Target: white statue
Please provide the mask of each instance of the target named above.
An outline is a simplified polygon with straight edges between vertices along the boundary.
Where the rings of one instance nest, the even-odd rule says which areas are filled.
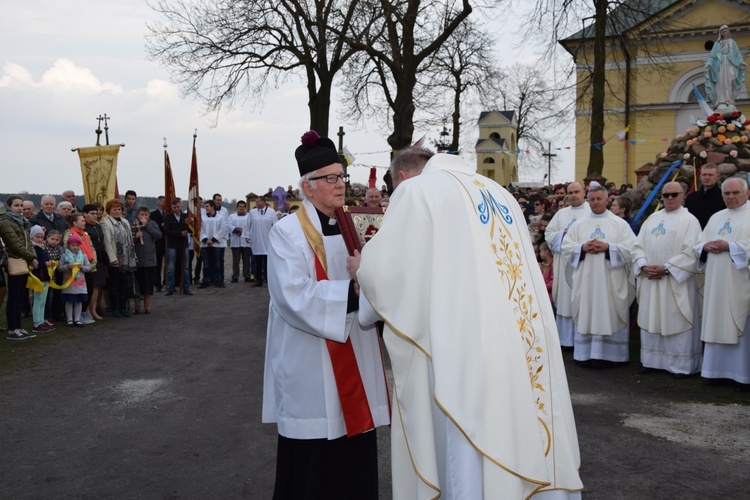
[[[719,30],[719,36],[711,51],[708,59],[704,67],[705,85],[707,97],[712,103],[715,109],[722,105],[726,108],[733,108],[736,100],[744,85],[747,65],[744,61],[736,43],[731,39],[728,25],[722,25]]]

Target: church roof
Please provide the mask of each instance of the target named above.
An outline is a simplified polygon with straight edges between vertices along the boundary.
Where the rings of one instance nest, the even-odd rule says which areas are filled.
[[[479,118],[478,123],[482,123],[485,118],[494,113],[499,113],[509,121],[507,122],[512,122],[515,114],[514,110],[495,110],[491,111],[485,111],[481,112]]]
[[[660,12],[675,4],[680,3],[685,0],[626,0],[607,15],[606,37],[619,35],[636,27],[646,20],[650,19]],[[559,41],[564,45],[567,42],[590,39],[594,38],[594,23],[592,23],[570,36]]]
[[[484,139],[478,139],[475,146],[475,149],[480,149],[486,151],[505,150],[505,139],[501,138],[496,139],[492,138],[486,138]]]

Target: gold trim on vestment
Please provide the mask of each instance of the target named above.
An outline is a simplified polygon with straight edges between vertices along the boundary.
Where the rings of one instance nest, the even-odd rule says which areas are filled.
[[[302,229],[314,253],[318,258],[326,274],[328,275],[326,255],[322,234],[318,231],[312,223],[303,204],[297,212],[298,219]]]

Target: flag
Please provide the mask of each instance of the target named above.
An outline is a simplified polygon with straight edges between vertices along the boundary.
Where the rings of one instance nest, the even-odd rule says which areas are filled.
[[[422,147],[426,137],[426,134],[412,145],[412,147]]]
[[[117,197],[117,162],[120,145],[105,146],[98,146],[77,148],[80,162],[86,203],[101,202],[104,206],[110,200]]]
[[[190,175],[189,182],[189,197],[187,206],[188,212],[188,224],[189,230],[192,234],[195,256],[200,258],[200,241],[201,219],[201,208],[199,200],[199,187],[198,178],[197,155],[195,143],[196,139],[196,135],[194,135]]]
[[[165,148],[164,153],[164,185],[165,207],[165,213],[171,213],[172,200],[176,197],[172,170],[168,153]]]
[[[344,157],[349,165],[352,165],[356,159],[351,153],[345,145],[343,148],[343,153]]]
[[[693,83],[694,93],[699,104],[701,109],[707,118],[714,114],[713,110],[710,107],[704,98],[695,84]]]
[[[376,168],[372,167],[370,170],[369,180],[368,184],[368,188],[375,188],[376,186]]]

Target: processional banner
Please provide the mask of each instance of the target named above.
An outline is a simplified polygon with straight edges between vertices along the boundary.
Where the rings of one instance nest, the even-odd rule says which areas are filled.
[[[85,197],[86,203],[100,202],[104,205],[110,200],[116,197],[117,163],[120,145],[107,145],[105,146],[82,147],[77,149],[81,166]]]

